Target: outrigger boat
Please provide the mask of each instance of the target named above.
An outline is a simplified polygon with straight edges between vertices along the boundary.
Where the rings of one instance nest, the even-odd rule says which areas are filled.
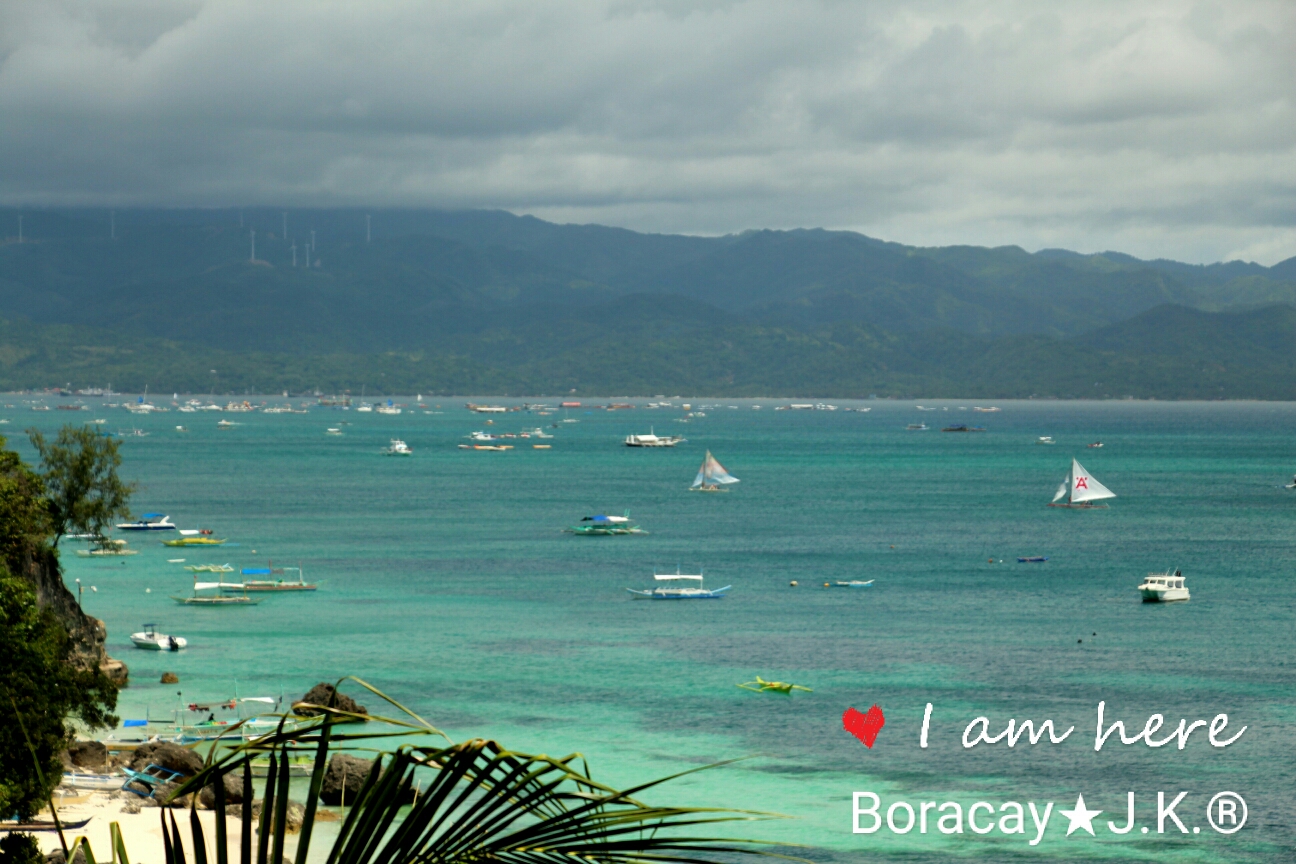
[[[656,436],[650,426],[650,433],[646,435],[628,435],[625,439],[624,444],[629,447],[648,448],[675,447],[678,443],[688,440],[681,436]]]
[[[1098,504],[1093,502],[1116,497],[1116,495],[1096,480],[1073,458],[1072,468],[1067,477],[1062,481],[1052,501],[1048,506],[1053,507],[1080,509],[1107,508],[1108,504]]]
[[[563,529],[568,533],[589,536],[607,536],[637,534],[646,534],[647,532],[637,526],[629,517],[629,510],[625,510],[623,516],[617,516],[597,515],[584,517],[578,525]]]
[[[198,582],[196,574],[192,593],[190,597],[171,596],[176,602],[187,605],[219,606],[228,605],[255,605],[261,600],[248,597],[245,586],[241,583],[224,583],[222,574],[221,581],[215,582]],[[230,590],[236,590],[244,592],[236,595],[224,593]],[[200,594],[201,591],[212,591],[217,593],[208,595]]]
[[[731,476],[708,450],[697,475],[691,486],[689,491],[714,492],[722,492],[729,491],[722,486],[739,482],[739,478]]]
[[[220,565],[213,564],[193,565],[186,565],[184,569],[194,573],[204,572],[221,573],[233,572],[235,568],[228,564]]]
[[[754,681],[735,685],[740,688],[764,693],[769,692],[779,693],[785,695],[791,695],[792,691],[797,690],[808,692],[814,692],[811,688],[784,682],[772,681],[766,681],[757,675]]]
[[[669,584],[646,590],[625,589],[632,595],[632,599],[672,600],[705,599],[722,599],[732,586],[726,586],[716,589],[707,589],[702,587],[703,575],[687,575],[676,572],[676,574],[654,574],[654,580]],[[697,587],[672,585],[668,583],[687,583],[696,581]]]
[[[241,575],[245,577],[242,586],[247,592],[314,591],[318,589],[318,583],[305,583],[301,566],[282,568],[245,568],[241,569]],[[298,574],[298,580],[294,581],[279,579],[247,579],[246,576],[281,576],[294,569]]]
[[[227,542],[225,539],[220,539],[207,536],[184,536],[171,540],[161,541],[163,545],[170,547],[186,547],[219,546]]]

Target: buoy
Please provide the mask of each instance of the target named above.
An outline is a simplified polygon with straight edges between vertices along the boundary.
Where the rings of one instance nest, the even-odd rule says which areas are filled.
[[[896,547],[893,545],[890,546],[891,549],[895,549]]]
[[[146,594],[152,593],[150,588],[146,588]]]
[[[830,587],[828,582],[825,582],[823,587]]]
[[[799,585],[798,584],[797,580],[793,580],[789,583],[791,587],[796,587]]]
[[[993,559],[988,559],[988,563],[994,563],[994,559],[992,558]]]

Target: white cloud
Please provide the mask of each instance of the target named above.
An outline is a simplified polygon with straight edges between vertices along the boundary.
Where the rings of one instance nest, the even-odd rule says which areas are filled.
[[[721,233],[754,227],[839,226],[918,245],[957,242],[1104,249],[1203,262],[1238,253],[1268,263],[1296,254],[1296,6],[1288,2],[854,3],[765,0],[540,4],[515,0],[436,4],[375,0],[362,3],[117,0],[9,0],[0,9],[0,203],[492,206],[564,220],[595,221],[646,230]]]

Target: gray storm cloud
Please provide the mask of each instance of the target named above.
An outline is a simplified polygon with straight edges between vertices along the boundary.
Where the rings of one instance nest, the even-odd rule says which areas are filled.
[[[1296,254],[1296,9],[1290,2],[957,3],[721,2],[313,2],[9,0],[0,9],[0,202],[12,205],[343,205],[499,207],[561,221],[593,221],[653,231],[721,233],[755,227],[823,226],[855,229],[901,242],[1052,245],[1202,261],[1239,257],[1270,263]]]

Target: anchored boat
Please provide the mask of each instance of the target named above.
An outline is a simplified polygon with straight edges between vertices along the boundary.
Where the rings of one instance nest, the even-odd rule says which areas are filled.
[[[157,513],[146,513],[138,520],[134,522],[117,524],[116,527],[121,530],[173,530],[177,527],[171,522],[168,515]]]
[[[1095,479],[1073,458],[1072,468],[1067,477],[1062,481],[1052,501],[1048,506],[1078,509],[1106,508],[1108,504],[1099,504],[1094,502],[1116,497],[1116,495]]]
[[[150,650],[156,650],[177,651],[187,647],[187,640],[182,637],[168,635],[156,632],[154,623],[145,623],[143,631],[131,634],[130,638],[135,647]]]
[[[214,606],[241,605],[255,605],[261,600],[248,597],[245,586],[241,583],[224,583],[222,574],[221,581],[215,582],[199,582],[196,575],[191,597],[171,596],[176,602],[187,605]],[[240,594],[230,594],[224,593],[231,590],[244,592]],[[215,591],[211,594],[203,594],[202,591]]]
[[[727,485],[740,482],[739,479],[730,475],[708,450],[697,475],[691,486],[689,491],[714,492],[724,492],[729,490],[722,488]]]
[[[305,583],[302,570],[300,566],[283,568],[245,568],[241,569],[241,575],[245,577],[242,586],[245,591],[253,592],[258,591],[264,592],[299,591],[316,591],[319,585],[315,583]],[[298,575],[298,580],[272,579],[247,579],[246,576],[280,576],[285,575],[285,571],[296,571]]]
[[[677,574],[654,574],[654,581],[667,584],[646,590],[625,589],[632,595],[632,599],[672,600],[705,599],[722,599],[732,586],[726,586],[716,589],[707,589],[702,587],[703,575]],[[697,582],[696,586],[688,585],[692,582]]]
[[[602,514],[584,517],[578,525],[570,527],[564,530],[569,533],[588,536],[605,536],[635,534],[647,534],[629,518],[629,510],[626,510],[623,516],[608,516]]]
[[[688,440],[681,436],[656,436],[651,426],[650,433],[646,435],[628,435],[625,439],[624,444],[629,447],[648,448],[673,447]]]
[[[1138,587],[1140,593],[1144,602],[1162,602],[1185,601],[1190,600],[1190,594],[1185,585],[1185,580],[1180,570],[1176,569],[1172,572],[1168,570],[1163,573],[1150,573]]]

